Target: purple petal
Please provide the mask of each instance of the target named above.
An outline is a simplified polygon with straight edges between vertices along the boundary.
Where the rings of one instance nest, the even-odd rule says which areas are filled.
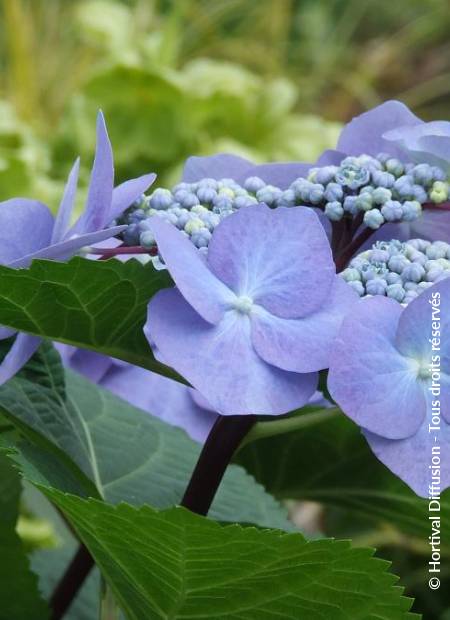
[[[431,369],[430,362],[435,361],[433,368],[436,372],[435,378],[440,385],[440,394],[435,394],[440,401],[442,417],[450,424],[450,282],[449,278],[435,284],[410,303],[402,314],[399,322],[396,340],[397,349],[404,355],[421,364],[423,369],[427,370]],[[430,303],[434,300],[435,304]]]
[[[337,149],[349,155],[355,155],[366,154],[374,156],[381,152],[386,152],[404,159],[404,152],[383,137],[386,132],[401,126],[413,126],[423,122],[416,116],[402,103],[398,101],[388,101],[356,117],[344,127],[338,140]]]
[[[263,311],[256,311],[251,315],[252,329],[252,342],[258,354],[267,362],[284,370],[303,373],[316,371],[328,368],[331,351],[340,327],[344,318],[359,299],[356,294],[340,277],[336,277],[329,296],[322,307],[316,312],[299,319],[281,319]]]
[[[91,175],[85,211],[71,230],[71,234],[76,233],[89,233],[103,228],[110,223],[111,219],[110,215],[112,200],[114,180],[113,154],[104,119],[102,112],[100,111],[97,118],[97,140],[95,157]]]
[[[185,301],[176,289],[166,289],[156,294],[150,301],[148,319],[145,330],[148,339],[155,342],[164,359],[201,392],[214,409],[223,415],[246,414],[276,415],[285,413],[304,405],[315,391],[317,384],[317,374],[299,374],[282,371],[266,363],[256,354],[251,343],[249,318],[234,312],[228,312],[218,326],[211,325],[202,319]]]
[[[119,226],[95,232],[81,235],[54,245],[49,246],[21,258],[9,264],[10,267],[19,268],[24,268],[28,266],[33,259],[43,258],[63,261],[68,259],[75,255],[81,248],[91,245],[108,238],[115,236],[126,228],[126,226]]]
[[[36,351],[42,342],[41,338],[33,336],[23,333],[19,333],[14,342],[10,350],[0,365],[0,385],[3,384],[14,376],[28,361]]]
[[[54,226],[51,242],[53,244],[62,241],[65,235],[68,230],[75,200],[76,195],[79,171],[80,160],[77,158],[69,174]]]
[[[161,218],[153,217],[151,225],[159,250],[177,286],[185,298],[199,313],[203,318],[211,323],[218,323],[222,317],[226,308],[235,298],[231,291],[218,279],[209,270],[202,256],[191,242],[179,231],[173,226],[164,222]]]
[[[401,305],[390,299],[382,297],[374,297],[358,303],[352,313],[345,318],[331,355],[328,385],[330,393],[346,414],[359,425],[372,432],[389,439],[402,439],[414,435],[422,424],[426,410],[426,404],[423,387],[418,380],[410,360],[402,356],[395,346],[396,331],[402,311]]]
[[[182,428],[195,440],[203,443],[217,418],[217,414],[204,409],[196,404],[192,398],[190,388],[177,382],[135,366],[128,366],[124,368],[112,367],[99,384],[131,404],[161,419],[171,425]]]
[[[366,431],[364,434],[372,450],[379,460],[383,463],[395,474],[411,487],[417,495],[428,498],[429,494],[429,486],[432,481],[430,468],[433,448],[436,449],[437,444],[440,448],[440,488],[441,492],[450,486],[450,452],[447,448],[450,444],[450,425],[443,423],[439,431],[429,433],[430,412],[427,417],[415,435],[406,439],[394,440],[386,439]],[[436,434],[437,442],[433,441]]]
[[[243,183],[249,176],[257,176],[267,183],[286,190],[294,181],[300,177],[306,177],[312,166],[310,163],[292,162],[285,162],[283,163],[271,163],[255,165],[250,169],[243,170],[233,178],[239,183]]]
[[[47,207],[39,202],[22,198],[8,200],[0,203],[0,264],[8,265],[25,255],[32,253],[50,244],[54,223],[53,216]]]
[[[108,224],[115,219],[121,216],[123,212],[137,200],[152,185],[156,178],[156,174],[150,173],[127,181],[116,187],[113,191],[111,209],[109,215],[110,220],[105,224]]]
[[[54,343],[61,356],[63,363],[82,375],[86,377],[91,381],[98,384],[115,364],[112,358],[92,351],[80,349],[76,347],[60,343]]]
[[[310,209],[300,207],[271,209],[262,204],[243,208],[222,221],[215,231],[210,242],[207,261],[214,274],[224,282],[238,295],[247,295],[271,313],[284,318],[295,318],[306,315],[320,306],[329,293],[335,273],[330,246],[323,228],[314,212]]]
[[[346,153],[337,150],[329,149],[324,151],[319,158],[313,167],[320,167],[334,165],[339,165],[344,158],[346,157]]]
[[[412,160],[419,163],[424,162],[434,165],[441,166],[445,169],[448,169],[450,162],[450,122],[446,121],[435,121],[427,123],[422,123],[418,125],[408,126],[402,126],[385,133],[383,138],[390,142],[404,152],[409,155]]]
[[[12,336],[16,333],[16,330],[11,329],[2,327],[0,327],[0,340],[6,339]]]
[[[218,154],[213,156],[201,157],[194,156],[187,159],[183,172],[182,181],[190,183],[196,182],[204,178],[213,178],[217,180],[224,178],[231,178],[236,179],[246,174],[246,170],[250,171],[255,167],[253,163],[241,157],[229,154]]]

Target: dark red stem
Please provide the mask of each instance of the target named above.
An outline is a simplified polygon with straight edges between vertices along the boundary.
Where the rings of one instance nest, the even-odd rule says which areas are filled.
[[[68,609],[88,575],[94,565],[94,561],[90,553],[84,545],[80,544],[79,548],[53,593],[50,600],[49,604],[51,611],[51,620],[60,620]]]
[[[347,265],[350,260],[355,253],[371,236],[375,231],[369,228],[365,228],[362,232],[349,243],[339,254],[335,259],[336,269],[338,273],[342,271]]]

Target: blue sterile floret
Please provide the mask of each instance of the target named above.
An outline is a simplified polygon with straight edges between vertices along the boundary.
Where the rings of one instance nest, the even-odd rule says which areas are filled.
[[[357,255],[340,275],[360,296],[375,295],[384,295],[406,305],[434,283],[450,276],[450,244],[442,241],[431,242],[421,239],[415,239],[405,242],[395,241],[378,241],[369,249]]]

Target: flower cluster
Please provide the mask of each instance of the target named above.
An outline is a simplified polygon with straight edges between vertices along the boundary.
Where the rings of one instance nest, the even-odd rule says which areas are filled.
[[[436,282],[450,276],[450,244],[440,241],[432,242],[420,239],[415,239],[405,242],[394,240],[388,242],[382,241],[375,242],[371,248],[361,253],[351,260],[350,264],[340,275],[360,296],[373,295],[384,295],[404,304],[408,304],[422,292]]]
[[[363,299],[345,319],[331,355],[328,385],[330,393],[346,414],[360,426],[371,448],[378,458],[418,494],[427,498],[429,493],[431,456],[436,445],[442,446],[440,462],[440,490],[450,487],[450,460],[448,456],[448,447],[450,440],[450,316],[448,312],[450,305],[450,279],[432,285],[427,295],[421,295],[404,308],[393,300],[385,297],[374,297]],[[433,389],[433,383],[439,385],[438,392]],[[431,349],[433,340],[437,348]],[[430,431],[437,426],[437,433]]]
[[[307,180],[301,179],[294,182],[285,194],[295,203],[322,208],[330,221],[340,221],[346,213],[353,217],[359,213],[363,214],[363,222],[369,228],[376,230],[385,222],[410,222],[415,220],[422,214],[422,205],[427,202],[438,204],[448,199],[449,187],[446,174],[441,168],[424,163],[416,165],[410,163],[405,164],[388,154],[382,153],[374,157],[363,155],[356,157],[350,156],[343,159],[339,166],[328,166],[311,170]]]
[[[155,247],[155,241],[151,228],[151,218],[155,215],[174,225],[189,237],[195,246],[205,254],[213,231],[223,219],[240,209],[258,203],[264,203],[270,207],[293,206],[306,206],[320,208],[330,221],[340,221],[346,214],[352,217],[361,212],[365,226],[376,230],[385,222],[412,222],[422,214],[422,205],[427,202],[439,204],[448,199],[449,187],[446,174],[438,167],[425,164],[404,164],[399,160],[383,153],[374,158],[366,155],[345,158],[339,166],[331,165],[311,169],[308,178],[298,178],[285,190],[264,181],[257,176],[247,177],[241,185],[232,179],[225,178],[218,180],[208,177],[192,183],[182,182],[170,189],[157,188],[150,196],[143,196],[132,206],[118,223],[128,225],[122,236],[126,246]]]

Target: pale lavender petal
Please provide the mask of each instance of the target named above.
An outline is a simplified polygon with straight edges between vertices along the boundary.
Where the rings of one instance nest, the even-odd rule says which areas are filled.
[[[425,291],[409,304],[402,314],[399,323],[396,340],[397,347],[401,353],[422,366],[422,371],[434,369],[436,373],[434,377],[439,387],[436,397],[440,400],[442,417],[450,424],[450,278],[437,283]],[[434,301],[434,305],[430,302]]]
[[[439,431],[429,433],[430,413],[429,411],[427,417],[414,436],[398,440],[385,439],[367,431],[364,434],[372,450],[379,460],[383,463],[396,475],[412,488],[417,495],[428,498],[429,494],[429,486],[432,481],[432,474],[430,467],[432,460],[432,450],[439,446],[440,452],[440,488],[441,492],[450,486],[450,451],[448,447],[450,443],[450,425],[443,423]],[[436,435],[437,441],[433,441]]]
[[[131,404],[159,418],[167,423],[184,429],[194,439],[203,443],[217,418],[217,414],[198,406],[192,398],[190,388],[177,382],[135,366],[130,365],[125,368],[111,367],[108,373],[103,378],[100,385]]]
[[[6,339],[14,335],[16,332],[15,330],[8,328],[0,327],[0,340]]]
[[[77,236],[57,244],[49,246],[21,258],[9,264],[10,267],[19,268],[28,267],[32,260],[40,258],[64,261],[72,257],[83,247],[90,246],[103,240],[115,236],[124,230],[127,226],[119,226],[111,228]]]
[[[383,134],[392,129],[402,126],[413,126],[423,122],[416,116],[402,103],[398,101],[388,101],[356,117],[345,126],[338,140],[337,149],[350,155],[356,155],[366,154],[374,156],[381,152],[386,152],[402,158],[403,152],[394,144],[383,138]]]
[[[335,165],[339,165],[344,158],[346,157],[346,153],[337,150],[329,149],[323,152],[318,159],[314,165],[315,167],[319,167]]]
[[[152,185],[156,178],[156,174],[150,173],[127,181],[116,187],[113,191],[111,209],[109,213],[109,221],[105,223],[108,224],[115,219],[121,216],[123,212],[137,200]]]
[[[55,343],[56,348],[60,354],[64,365],[68,366],[72,369],[86,377],[94,383],[100,383],[105,376],[112,367],[117,367],[114,360],[107,356],[98,353],[94,351],[85,350],[62,343]]]
[[[23,198],[15,198],[0,203],[0,264],[8,265],[25,255],[35,252],[50,244],[54,223],[54,219],[48,208],[40,202]]]
[[[273,314],[285,318],[295,318],[306,315],[320,306],[328,296],[335,274],[335,268],[328,239],[315,213],[310,209],[300,207],[271,209],[261,204],[242,209],[222,221],[216,229],[210,242],[207,261],[214,274],[224,282],[239,296],[247,296]]]
[[[256,176],[262,179],[265,183],[273,185],[282,189],[286,189],[296,180],[300,177],[306,177],[313,164],[309,163],[295,162],[283,162],[279,163],[271,163],[256,165],[251,169],[244,170],[234,178],[238,183],[242,183],[250,176]]]
[[[329,296],[318,311],[299,319],[284,319],[276,317],[267,312],[260,309],[252,313],[251,317],[252,329],[252,342],[258,354],[267,362],[285,370],[304,373],[328,368],[333,345],[344,317],[351,311],[360,298],[340,277],[336,277]]]
[[[217,180],[224,178],[231,178],[236,179],[240,176],[253,169],[254,164],[244,158],[229,154],[219,154],[211,156],[201,157],[194,156],[187,159],[183,172],[182,181],[190,183],[196,182],[204,178],[213,178]]]
[[[113,157],[111,144],[108,135],[103,115],[100,110],[97,119],[97,140],[95,157],[91,175],[85,211],[71,230],[71,234],[89,233],[104,228],[114,218],[110,218],[110,213],[113,193],[114,177]]]
[[[403,309],[401,305],[390,299],[383,297],[374,297],[359,302],[351,314],[345,318],[331,355],[328,386],[331,395],[347,415],[359,425],[372,432],[389,439],[402,439],[414,435],[422,423],[426,412],[425,389],[418,381],[411,362],[396,349],[395,340],[398,323]]]
[[[315,391],[317,384],[317,373],[297,374],[280,370],[266,363],[256,354],[251,343],[249,318],[234,312],[228,312],[218,326],[211,325],[202,319],[185,301],[176,289],[166,289],[158,293],[151,299],[145,331],[148,339],[155,342],[164,359],[201,392],[214,409],[223,415],[246,414],[276,415],[285,413],[304,405]]]
[[[78,157],[70,171],[56,219],[51,240],[52,244],[57,243],[63,240],[69,228],[71,218],[72,214],[76,195],[80,161]]]
[[[29,360],[36,351],[42,342],[41,338],[33,336],[23,333],[19,333],[16,338],[11,348],[0,365],[0,385],[4,384],[4,383],[16,375],[20,370]]]
[[[200,314],[203,318],[211,323],[218,323],[222,317],[226,308],[235,298],[231,291],[217,278],[209,270],[202,256],[191,242],[179,231],[173,226],[164,222],[161,218],[153,217],[151,223],[152,231],[155,237],[159,251],[163,258],[174,281],[184,297]]]
[[[446,121],[435,121],[427,123],[422,123],[418,125],[408,126],[402,126],[385,133],[383,137],[403,151],[414,161],[419,163],[424,162],[434,165],[441,166],[445,169],[449,169],[450,159],[450,122]]]

